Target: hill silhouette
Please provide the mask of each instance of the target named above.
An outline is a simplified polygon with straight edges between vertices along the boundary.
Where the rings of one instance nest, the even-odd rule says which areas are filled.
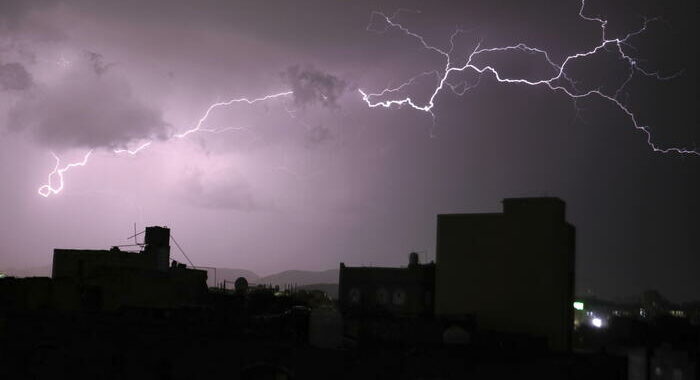
[[[294,270],[289,270],[266,276],[259,278],[258,282],[268,284],[283,286],[289,284],[300,286],[315,284],[329,283],[336,284],[338,283],[339,273],[339,269],[328,269],[330,270],[318,271]]]
[[[323,291],[333,298],[337,298],[337,292],[339,269],[332,269],[319,271],[297,270],[288,270],[262,277],[250,270],[239,268],[216,268],[216,282],[220,283],[224,281],[233,282],[240,277],[244,277],[252,284],[266,284],[277,285],[281,287],[288,285],[295,285],[300,289],[304,289],[309,290],[314,289]],[[16,277],[51,277],[51,265],[33,267],[0,269],[0,272]],[[211,287],[215,286],[214,270],[208,269],[208,274],[207,285]]]

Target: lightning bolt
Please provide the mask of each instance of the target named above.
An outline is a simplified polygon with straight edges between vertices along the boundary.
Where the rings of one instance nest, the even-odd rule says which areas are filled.
[[[286,91],[268,95],[263,97],[251,99],[247,98],[238,98],[223,102],[218,102],[210,105],[204,114],[199,120],[196,126],[182,133],[174,135],[178,138],[183,138],[193,133],[203,130],[202,126],[213,110],[219,107],[228,106],[237,103],[246,103],[250,105],[257,103],[277,98],[289,96],[293,94],[293,91]],[[204,130],[205,131],[217,133],[213,130]]]
[[[38,194],[46,198],[47,197],[53,194],[57,194],[62,191],[64,184],[64,174],[72,168],[86,165],[93,151],[92,149],[85,154],[82,161],[67,164],[64,168],[60,168],[60,159],[53,151],[52,154],[56,160],[56,164],[53,171],[49,173],[47,183],[38,189]],[[52,187],[52,180],[54,176],[58,176],[58,181],[59,183],[57,187]]]
[[[293,95],[293,91],[284,91],[257,98],[249,98],[245,97],[232,99],[227,101],[214,103],[210,105],[194,127],[173,136],[179,139],[184,138],[196,132],[205,132],[217,134],[229,131],[249,131],[249,129],[244,127],[229,127],[217,129],[208,128],[204,128],[204,124],[213,110],[219,107],[229,106],[238,103],[242,103],[250,105],[257,103]],[[64,173],[74,167],[86,165],[93,150],[90,150],[84,157],[82,161],[71,163],[60,169],[60,159],[53,152],[52,154],[56,160],[56,165],[53,171],[49,173],[47,183],[38,189],[38,193],[45,198],[59,193],[63,190],[64,184]],[[124,154],[135,155],[152,145],[153,141],[150,140],[133,149],[113,149],[114,154]],[[59,177],[59,185],[54,188],[52,184],[54,175]]]
[[[653,142],[650,126],[641,124],[632,110],[620,100],[620,94],[636,73],[659,80],[670,80],[678,77],[682,72],[666,76],[640,68],[638,60],[625,52],[623,46],[631,47],[629,39],[644,32],[649,24],[657,19],[644,19],[641,27],[621,38],[608,38],[606,34],[607,20],[599,17],[591,17],[584,14],[586,0],[582,0],[578,13],[581,19],[599,24],[601,33],[600,43],[589,50],[575,53],[563,59],[561,64],[555,63],[546,50],[529,46],[524,43],[499,47],[482,48],[480,41],[466,58],[466,63],[462,65],[455,65],[452,58],[455,45],[454,41],[457,36],[465,31],[458,28],[450,37],[450,49],[446,51],[430,44],[420,35],[410,30],[395,20],[403,10],[399,10],[390,16],[378,11],[373,11],[367,31],[376,31],[371,28],[373,20],[378,17],[386,23],[386,30],[393,28],[416,40],[423,48],[440,55],[444,58],[445,63],[443,69],[419,73],[398,86],[385,89],[372,93],[357,89],[366,105],[371,108],[387,108],[407,106],[430,115],[434,126],[436,117],[434,110],[436,97],[447,88],[457,95],[462,95],[478,85],[478,81],[470,86],[465,84],[460,92],[459,86],[448,82],[449,74],[468,71],[477,74],[480,81],[482,74],[491,74],[499,83],[518,84],[533,86],[544,86],[553,91],[563,93],[575,102],[580,99],[595,96],[613,104],[628,117],[635,129],[645,134],[647,144],[654,152],[686,154],[700,156],[700,150],[677,147],[661,147]],[[589,57],[603,50],[610,51],[611,48],[628,66],[628,75],[614,94],[607,94],[599,89],[580,91],[576,88],[576,83],[567,76],[566,67],[571,62]],[[487,53],[518,51],[542,56],[555,73],[551,77],[538,80],[531,80],[523,78],[510,78],[503,75],[492,65],[477,65],[474,59]],[[391,97],[415,83],[418,79],[425,76],[436,76],[437,83],[427,101],[423,103],[416,102],[412,97]]]
[[[135,155],[152,144],[152,141],[147,141],[133,150],[125,149],[114,149],[113,152],[117,154],[126,153],[130,155]]]
[[[443,68],[419,73],[398,86],[388,88],[372,93],[358,88],[362,101],[370,108],[389,108],[407,105],[416,110],[430,115],[434,126],[436,121],[435,108],[437,96],[447,89],[460,96],[478,86],[483,75],[490,74],[500,83],[517,84],[533,86],[544,86],[555,92],[559,92],[569,97],[575,102],[580,99],[596,96],[614,105],[627,116],[635,129],[645,134],[647,144],[654,152],[686,154],[700,156],[700,152],[696,149],[673,147],[661,147],[653,142],[650,126],[641,124],[634,113],[619,97],[636,73],[659,80],[669,80],[677,78],[682,72],[666,76],[659,73],[649,71],[640,66],[638,60],[624,51],[624,46],[631,47],[630,39],[645,32],[648,25],[658,19],[644,19],[641,27],[621,38],[608,38],[606,31],[608,21],[600,17],[585,16],[585,0],[582,0],[578,15],[583,20],[599,24],[601,35],[600,43],[589,50],[576,53],[568,56],[559,64],[554,61],[546,50],[530,46],[524,43],[505,46],[484,48],[480,41],[466,58],[466,62],[462,65],[454,64],[452,57],[455,47],[455,37],[467,31],[460,29],[455,30],[449,39],[450,49],[445,50],[429,44],[424,38],[396,21],[400,13],[408,10],[401,9],[390,16],[378,11],[372,12],[371,19],[380,18],[386,23],[386,30],[393,28],[418,41],[423,48],[443,56],[445,63]],[[628,75],[619,87],[612,94],[608,94],[599,89],[580,91],[573,80],[566,73],[567,65],[572,62],[592,56],[601,51],[613,49],[628,66]],[[487,53],[512,52],[510,51],[541,55],[555,73],[547,78],[536,80],[521,78],[512,78],[502,75],[493,65],[479,65],[474,62],[476,58]],[[238,103],[253,104],[293,95],[293,91],[284,91],[257,98],[238,98],[211,104],[193,128],[174,135],[178,140],[197,132],[220,133],[233,130],[249,130],[242,127],[230,127],[219,129],[205,128],[204,125],[209,116],[216,108],[228,106]],[[38,189],[39,195],[46,197],[60,193],[64,186],[64,174],[72,168],[86,165],[93,150],[89,150],[81,161],[68,164],[61,168],[59,157],[52,153],[57,162],[54,169],[48,176],[47,183]],[[409,96],[392,98],[396,94],[416,83],[417,80],[426,76],[435,76],[436,84],[428,100],[421,104]],[[448,81],[450,74],[460,72],[472,72],[478,75],[477,80],[474,84],[463,83],[455,84]],[[152,145],[152,141],[148,141],[133,149],[114,149],[113,153],[135,155]],[[53,187],[53,177],[58,175],[59,181],[58,187]],[[285,107],[292,118],[295,114]],[[376,31],[371,28],[372,20],[367,31]]]

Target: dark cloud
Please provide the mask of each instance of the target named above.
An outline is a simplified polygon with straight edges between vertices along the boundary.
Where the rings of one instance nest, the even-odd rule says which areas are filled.
[[[95,74],[100,75],[104,74],[107,70],[111,68],[116,63],[104,63],[102,54],[96,52],[90,51],[85,52],[86,57],[92,68]]]
[[[0,3],[0,31],[4,31],[11,30],[17,27],[19,21],[27,12],[29,8],[26,4],[27,3],[20,0],[2,0]]]
[[[101,147],[110,148],[123,147],[134,141],[145,139],[164,139],[168,137],[169,125],[163,119],[160,111],[144,103],[133,95],[128,82],[123,77],[99,74],[95,71],[94,60],[88,59],[89,70],[80,65],[57,84],[49,87],[37,87],[20,101],[9,112],[9,129],[28,132],[42,144],[55,148],[70,148],[74,147],[95,148]]]
[[[337,101],[342,95],[347,87],[347,83],[343,80],[331,74],[319,70],[311,66],[302,67],[298,64],[290,67],[283,74],[283,78],[291,87],[294,92],[294,101],[297,106],[304,107],[318,103],[324,106],[334,108],[338,107]]]
[[[13,39],[15,43],[19,40],[29,41],[28,40],[49,42],[63,39],[65,35],[60,29],[56,28],[51,21],[37,16],[43,11],[56,7],[60,3],[53,0],[0,0],[0,36],[8,39],[4,43]]]
[[[33,82],[31,74],[26,70],[24,66],[19,63],[10,63],[4,64],[0,63],[0,88],[4,90],[23,90],[32,86]]]

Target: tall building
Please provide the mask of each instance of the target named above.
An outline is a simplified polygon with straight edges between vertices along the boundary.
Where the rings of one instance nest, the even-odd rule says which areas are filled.
[[[437,227],[436,286],[435,312],[438,317],[448,318],[469,315],[474,317],[477,329],[524,334],[529,336],[546,338],[550,349],[567,352],[571,346],[571,329],[573,325],[573,311],[575,228],[565,221],[565,202],[556,197],[504,199],[502,213],[461,214],[448,214],[438,215]]]

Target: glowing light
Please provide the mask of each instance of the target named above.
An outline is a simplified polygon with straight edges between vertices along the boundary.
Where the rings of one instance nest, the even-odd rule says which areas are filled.
[[[576,301],[578,302],[573,302],[573,305],[574,309],[579,310],[584,310],[584,303],[582,302]]]
[[[38,194],[46,198],[47,197],[53,194],[57,194],[62,191],[64,184],[64,173],[75,167],[82,166],[86,165],[91,154],[92,154],[93,150],[89,150],[85,155],[82,161],[77,162],[68,164],[64,167],[60,169],[60,160],[58,156],[52,152],[52,154],[56,160],[56,164],[54,170],[48,175],[47,184],[41,186],[38,190]],[[59,183],[57,187],[52,187],[52,180],[54,176],[58,176]]]
[[[680,317],[682,318],[686,316],[686,315],[685,311],[681,310],[672,310],[668,312],[673,316],[676,317]]]
[[[553,91],[562,93],[575,101],[579,99],[595,96],[611,103],[627,116],[636,130],[643,132],[646,137],[646,142],[654,152],[700,155],[700,150],[676,147],[661,147],[653,142],[650,127],[639,122],[636,116],[620,98],[622,91],[636,74],[642,75],[660,80],[669,80],[678,77],[681,73],[665,76],[657,72],[651,72],[639,66],[639,60],[624,52],[624,47],[630,47],[630,39],[644,32],[649,24],[657,19],[644,19],[641,27],[621,38],[607,38],[606,33],[607,20],[597,17],[589,17],[584,14],[585,0],[582,0],[579,12],[581,19],[600,24],[601,42],[590,50],[579,52],[566,57],[561,64],[554,63],[547,51],[520,43],[508,46],[483,48],[479,42],[467,57],[464,65],[454,65],[452,57],[455,45],[455,38],[465,31],[458,29],[450,37],[450,50],[444,50],[427,43],[423,36],[411,31],[401,24],[395,21],[400,12],[396,12],[391,16],[376,11],[372,13],[372,19],[379,17],[385,22],[388,28],[393,28],[418,41],[423,48],[438,54],[445,58],[443,69],[419,73],[398,86],[371,93],[361,89],[357,90],[369,108],[389,108],[407,105],[416,110],[429,114],[435,124],[435,113],[436,97],[447,88],[457,95],[462,95],[478,85],[483,74],[491,74],[499,83],[517,84],[533,86],[544,86]],[[579,91],[575,83],[567,76],[566,68],[571,62],[587,58],[603,50],[615,52],[628,66],[628,75],[619,87],[612,94],[608,94],[599,89]],[[474,59],[487,53],[518,52],[541,55],[554,72],[552,76],[537,80],[506,77],[491,65],[478,65]],[[426,103],[419,103],[410,96],[391,97],[412,84],[419,78],[428,75],[436,75],[437,83]],[[448,82],[450,74],[467,71],[477,74],[479,79],[475,84],[466,85],[459,91],[459,85]]]
[[[595,327],[597,328],[601,328],[602,326],[602,320],[599,318],[594,318],[591,320],[591,324]]]

